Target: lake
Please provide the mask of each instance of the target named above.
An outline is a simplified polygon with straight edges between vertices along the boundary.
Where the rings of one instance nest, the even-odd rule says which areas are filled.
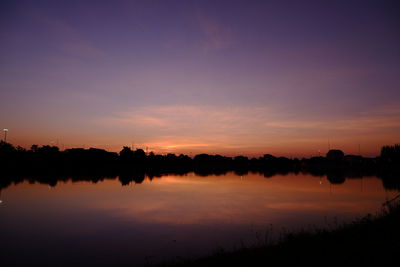
[[[179,258],[190,258],[207,255],[221,249],[228,250],[257,243],[268,238],[275,239],[283,230],[314,229],[318,227],[331,227],[380,210],[383,202],[397,195],[398,191],[385,189],[381,179],[374,177],[346,179],[343,183],[333,184],[324,176],[319,177],[303,174],[276,175],[268,178],[254,172],[243,176],[230,173],[223,175],[196,176],[193,172],[185,175],[166,175],[158,178],[146,179],[140,184],[131,183],[123,187],[117,178],[104,179],[96,183],[86,181],[74,182],[70,180],[59,182],[54,187],[44,184],[23,182],[1,189],[0,220],[0,265],[61,266],[141,265]]]

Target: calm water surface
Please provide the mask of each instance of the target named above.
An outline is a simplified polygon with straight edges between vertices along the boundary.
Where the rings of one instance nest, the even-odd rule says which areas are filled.
[[[378,211],[385,200],[395,196],[399,192],[385,190],[380,179],[371,176],[361,179],[348,179],[342,184],[330,184],[326,177],[316,177],[309,175],[289,175],[266,178],[258,174],[239,176],[233,174],[202,177],[191,174],[183,176],[165,176],[151,180],[147,179],[142,183],[124,186],[116,179],[106,179],[95,184],[90,182],[62,182],[53,187],[46,185],[25,183],[10,186],[1,191],[0,218],[0,265],[25,264],[30,266],[45,265],[51,266],[110,265],[126,264],[141,265],[167,259],[194,257],[210,254],[220,248],[229,249],[256,242],[272,224],[276,232],[284,228],[295,229],[319,226],[327,227],[336,221],[345,222],[364,215]]]

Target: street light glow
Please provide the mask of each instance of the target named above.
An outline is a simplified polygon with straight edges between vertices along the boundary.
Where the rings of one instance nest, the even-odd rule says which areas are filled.
[[[4,135],[4,142],[7,142],[7,135],[8,129],[6,128],[3,129]]]

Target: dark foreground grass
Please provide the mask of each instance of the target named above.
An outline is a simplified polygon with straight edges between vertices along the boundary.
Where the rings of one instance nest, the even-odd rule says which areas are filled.
[[[243,248],[233,252],[220,252],[208,257],[192,260],[182,260],[178,262],[171,262],[162,264],[159,266],[400,266],[400,204],[385,206],[379,214],[375,215],[369,215],[352,223],[343,225],[330,230],[318,230],[311,232],[304,231],[285,235],[277,244],[265,244],[252,247]]]

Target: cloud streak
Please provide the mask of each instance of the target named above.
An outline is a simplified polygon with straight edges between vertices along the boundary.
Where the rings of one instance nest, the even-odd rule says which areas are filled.
[[[198,22],[200,30],[203,36],[203,39],[201,43],[202,50],[206,53],[213,51],[217,51],[226,48],[230,46],[232,42],[232,31],[227,27],[222,25],[222,24],[211,18],[206,16],[198,16]]]
[[[320,142],[331,138],[343,143],[347,140],[362,135],[364,139],[369,135],[372,139],[376,136],[391,136],[400,129],[400,109],[376,110],[360,114],[356,117],[350,118],[332,118],[328,120],[322,118],[311,120],[284,117],[272,108],[260,107],[225,107],[207,106],[168,105],[164,106],[148,106],[116,113],[112,116],[97,118],[96,123],[104,126],[117,128],[128,132],[132,131],[145,133],[139,142],[163,151],[192,150],[199,151],[203,150],[238,151],[242,149],[270,147],[277,144],[296,145],[308,145],[313,142]]]

